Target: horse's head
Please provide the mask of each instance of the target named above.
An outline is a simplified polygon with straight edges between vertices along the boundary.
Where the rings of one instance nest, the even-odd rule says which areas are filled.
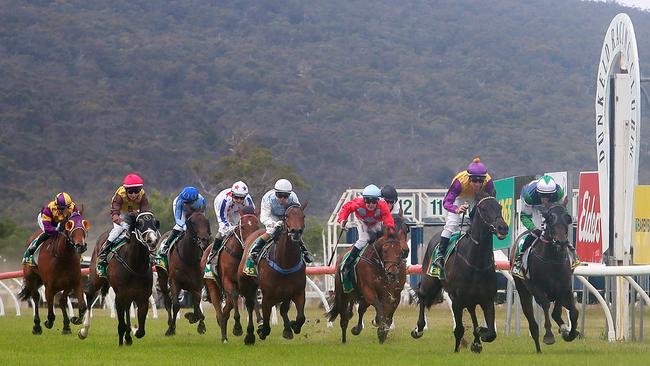
[[[211,233],[210,224],[208,219],[203,212],[195,211],[189,217],[186,222],[188,230],[188,232],[191,236],[196,244],[198,244],[201,250],[205,250],[211,242]]]
[[[402,259],[406,259],[408,257],[410,249],[408,245],[408,234],[411,230],[404,220],[401,209],[399,214],[392,214],[395,225],[396,233],[402,249],[402,253],[401,255]]]
[[[385,275],[392,281],[396,281],[404,264],[403,260],[403,245],[405,245],[406,240],[406,236],[399,226],[397,228],[385,227],[382,237],[377,240],[374,245],[380,257],[380,264],[382,265]]]
[[[472,227],[478,219],[478,223],[484,225],[502,241],[507,236],[509,228],[502,215],[502,208],[496,198],[484,192],[480,191],[476,193],[475,198],[476,204],[473,210]]]
[[[553,244],[556,250],[559,251],[565,248],[569,242],[568,239],[568,228],[572,223],[572,217],[568,213],[565,205],[559,204],[555,204],[550,206],[547,211],[543,213],[545,227],[543,235],[543,240]]]
[[[85,220],[81,213],[74,212],[69,218],[64,227],[67,238],[69,243],[72,244],[77,253],[81,254],[85,252],[87,248],[87,245],[85,241],[86,233],[90,226],[89,222]]]
[[[133,230],[138,241],[145,245],[151,253],[154,251],[157,242],[160,237],[159,229],[160,223],[151,212],[142,212],[135,217],[134,222]]]
[[[260,226],[258,217],[255,215],[255,211],[252,207],[246,206],[242,211],[240,220],[241,234],[243,238],[247,237],[255,231],[258,230]]]
[[[300,241],[305,227],[305,216],[304,211],[307,206],[306,202],[303,206],[297,205],[292,205],[287,208],[285,212],[285,223],[287,232],[289,236],[292,241],[296,242]]]

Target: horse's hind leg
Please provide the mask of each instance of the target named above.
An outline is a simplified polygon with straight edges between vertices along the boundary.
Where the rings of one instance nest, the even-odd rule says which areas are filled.
[[[532,303],[532,297],[525,284],[521,282],[521,280],[515,277],[515,283],[520,300],[522,311],[528,322],[530,334],[535,344],[537,354],[542,352],[541,351],[539,340],[539,328],[536,320],[534,314]]]
[[[456,304],[452,304],[452,308],[455,322],[454,334],[455,338],[455,345],[454,352],[459,352],[460,345],[464,334],[464,327],[462,321],[462,313],[463,307]]]
[[[176,320],[178,312],[180,308],[180,303],[178,299],[178,292],[176,288],[175,281],[172,281],[171,289],[168,294],[170,299],[171,305],[170,309],[168,309],[168,328],[164,336],[171,336],[175,335],[176,324]]]
[[[472,352],[476,353],[480,353],[482,350],[482,345],[480,337],[479,330],[478,322],[476,314],[476,306],[472,305],[467,308],[470,315],[473,327],[473,331],[474,339],[472,343],[470,348]]]
[[[138,324],[138,328],[135,333],[135,337],[139,339],[145,336],[145,324],[148,311],[149,302],[147,298],[137,300],[137,310]]]
[[[55,293],[51,290],[47,288],[45,290],[46,300],[48,308],[48,312],[47,319],[44,324],[46,328],[51,329],[53,326],[55,320],[54,305],[54,297]]]
[[[245,297],[245,303],[248,316],[248,322],[246,331],[246,335],[244,341],[246,345],[255,345],[255,340],[253,320],[253,312],[255,308],[256,304],[256,296],[248,294],[250,295]]]
[[[290,305],[291,301],[289,300],[285,300],[287,301],[282,302],[280,306],[280,314],[283,320],[283,325],[284,327],[282,336],[286,339],[293,339],[293,332],[291,328],[291,322],[288,316],[288,312]]]
[[[551,327],[551,323],[549,314],[550,304],[545,295],[546,294],[539,294],[539,296],[535,296],[535,299],[539,301],[539,303],[543,310],[544,316],[544,320],[545,334],[543,338],[543,342],[547,345],[551,345],[555,343],[555,339]]]
[[[200,334],[205,334],[206,330],[205,321],[204,323],[205,317],[200,307],[201,295],[200,291],[192,291],[191,294],[194,307],[194,320],[196,321],[198,320],[197,332]]]
[[[68,314],[67,309],[68,291],[64,291],[61,295],[59,299],[59,306],[61,310],[63,319],[63,323],[62,334],[71,334],[70,321]]]
[[[131,306],[132,302],[128,302],[128,303],[125,307],[125,320],[126,328],[124,337],[125,341],[125,344],[128,346],[132,345],[132,339],[131,334],[132,330],[131,325],[131,313],[130,315]]]
[[[304,314],[305,298],[305,294],[304,289],[293,299],[294,305],[295,303],[297,313],[296,320],[291,322],[291,328],[295,334],[300,334],[302,326],[304,325],[306,319]]]
[[[234,314],[233,318],[234,322],[232,331],[234,336],[241,336],[243,333],[243,331],[240,318],[241,318],[239,308],[239,296],[237,292],[234,292],[228,296],[229,300],[226,304],[226,307],[230,307],[230,308],[234,309]],[[224,315],[227,323],[230,314],[230,310],[226,313],[224,308]]]
[[[419,307],[419,312],[417,325],[411,332],[411,336],[416,339],[422,336],[426,325],[425,310],[431,306],[442,290],[442,284],[440,280],[424,275],[419,285],[417,293],[419,301],[418,303]]]
[[[361,301],[359,302],[358,311],[358,320],[357,325],[351,328],[351,333],[356,336],[360,334],[363,329],[363,317],[365,313],[369,306],[365,301]]]
[[[116,312],[118,323],[118,342],[119,346],[123,346],[124,342],[124,334],[125,336],[127,326],[125,322],[125,309],[126,305],[120,302],[116,298],[115,304]]]
[[[273,306],[268,298],[263,298],[261,306],[262,308],[262,323],[258,325],[257,333],[259,338],[263,340],[269,335],[271,330],[270,323],[270,317]]]
[[[32,299],[34,303],[34,325],[32,330],[32,334],[37,335],[43,334],[42,333],[42,328],[40,324],[39,306],[40,300],[40,294],[38,290],[34,290],[33,292],[32,290]]]

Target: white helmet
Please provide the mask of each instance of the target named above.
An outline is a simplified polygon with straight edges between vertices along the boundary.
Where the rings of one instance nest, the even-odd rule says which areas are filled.
[[[247,196],[249,191],[247,185],[242,181],[236,181],[232,186],[231,191],[233,196],[238,197],[245,197]]]
[[[280,179],[275,183],[274,188],[276,192],[289,193],[293,191],[291,182],[289,180],[285,179]]]
[[[557,185],[553,178],[551,176],[547,175],[542,175],[537,182],[536,191],[541,194],[552,194],[557,192]]]

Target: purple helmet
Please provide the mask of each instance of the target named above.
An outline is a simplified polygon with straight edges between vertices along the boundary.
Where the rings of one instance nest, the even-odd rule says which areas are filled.
[[[487,175],[487,168],[484,164],[480,162],[480,158],[476,156],[473,160],[467,167],[467,171],[470,176],[486,177]]]

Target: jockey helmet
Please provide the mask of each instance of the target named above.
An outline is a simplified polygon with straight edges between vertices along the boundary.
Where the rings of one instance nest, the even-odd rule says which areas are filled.
[[[274,186],[275,191],[277,192],[286,193],[290,193],[293,191],[291,182],[289,180],[285,179],[280,179],[278,180],[277,180]]]
[[[553,178],[548,175],[544,175],[537,180],[536,191],[541,194],[552,194],[557,192],[557,184]]]
[[[72,199],[71,199],[70,195],[65,192],[61,192],[56,195],[55,200],[57,208],[61,209],[62,210],[70,207],[72,203]]]
[[[180,198],[187,202],[192,202],[197,200],[199,196],[199,192],[197,188],[190,186],[184,187],[180,194]]]
[[[398,194],[396,190],[393,186],[389,185],[385,185],[381,190],[381,197],[385,199],[384,200],[392,202],[392,203],[396,202],[398,198]]]
[[[139,176],[135,174],[130,174],[126,175],[123,181],[123,184],[124,188],[143,187],[144,183],[143,179]]]
[[[473,159],[473,161],[467,167],[467,173],[468,173],[470,177],[486,177],[487,175],[487,167],[480,161],[480,157],[477,157]]]
[[[233,184],[231,190],[233,197],[245,197],[248,193],[248,188],[246,184],[242,181],[238,181]]]
[[[362,192],[362,196],[365,198],[379,198],[381,194],[381,192],[379,188],[375,185],[374,184],[370,184],[364,188]]]

